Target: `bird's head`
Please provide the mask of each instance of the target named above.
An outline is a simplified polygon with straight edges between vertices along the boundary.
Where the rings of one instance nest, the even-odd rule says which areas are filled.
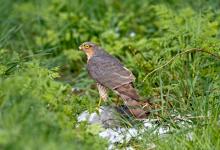
[[[86,53],[88,59],[89,59],[97,53],[97,50],[101,49],[94,43],[90,42],[85,42],[83,43],[79,46],[79,49]]]

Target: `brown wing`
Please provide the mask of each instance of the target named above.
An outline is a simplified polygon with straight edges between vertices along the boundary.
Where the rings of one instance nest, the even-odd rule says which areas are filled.
[[[135,79],[135,78],[132,73],[121,64],[118,59],[115,58],[109,55],[101,55],[99,56],[95,56],[93,57],[88,61],[87,68],[91,77],[99,83],[106,87],[107,87],[110,89],[114,89],[123,85],[126,84],[133,82]]]
[[[127,84],[125,84],[113,90],[119,95],[123,98],[122,99],[126,100],[130,99],[135,100],[139,100],[140,97],[135,89],[131,83]]]

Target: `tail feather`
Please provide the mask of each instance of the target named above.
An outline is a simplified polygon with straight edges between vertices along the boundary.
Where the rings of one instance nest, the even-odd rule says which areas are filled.
[[[140,101],[140,97],[136,90],[135,89],[130,82],[129,84],[123,85],[115,89],[115,92],[123,99],[125,104],[128,108],[131,114],[133,114],[134,117],[139,118],[146,118],[149,114],[149,107],[151,104],[147,101]],[[147,108],[148,110],[145,109]]]

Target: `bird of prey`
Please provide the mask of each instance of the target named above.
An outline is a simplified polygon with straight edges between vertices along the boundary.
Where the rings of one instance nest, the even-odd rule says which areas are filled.
[[[131,71],[130,71],[116,58],[109,54],[102,48],[94,43],[90,42],[84,42],[84,43],[80,45],[79,49],[85,52],[87,56],[87,69],[91,78],[95,80],[96,82],[100,97],[99,106],[101,102],[101,99],[105,101],[105,99],[106,101],[108,96],[107,91],[108,89],[113,90],[116,94],[120,96],[129,110],[132,115],[137,118],[144,118],[149,114],[149,110],[147,111],[144,109],[149,107],[151,105],[148,101],[142,102],[144,101],[140,101],[140,97],[136,89],[134,88],[133,83],[135,79],[135,78]]]

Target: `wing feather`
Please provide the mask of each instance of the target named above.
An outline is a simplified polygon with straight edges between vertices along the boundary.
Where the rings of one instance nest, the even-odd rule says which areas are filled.
[[[121,64],[119,60],[109,55],[103,55],[99,56],[95,56],[93,57],[88,61],[87,68],[91,77],[98,82],[103,85],[111,89],[114,89],[123,85],[126,84],[133,82],[135,79],[135,78],[131,71],[130,71]]]

